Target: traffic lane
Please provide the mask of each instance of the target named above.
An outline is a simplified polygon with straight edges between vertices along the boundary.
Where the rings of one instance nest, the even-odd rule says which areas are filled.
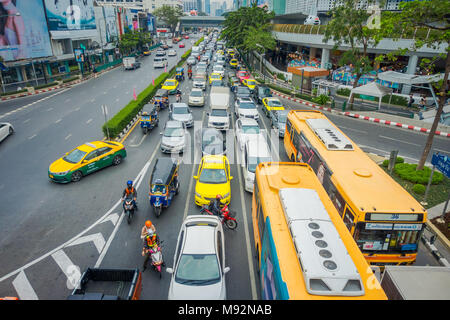
[[[385,152],[386,155],[392,150],[399,150],[399,155],[406,157],[409,160],[416,160],[420,159],[427,137],[425,134],[412,131],[408,131],[401,129],[351,118],[344,116],[324,112],[324,114],[358,145],[367,146],[371,147],[374,151]],[[432,150],[438,151],[442,153],[450,154],[450,140],[436,135],[434,138]],[[290,109],[302,109],[313,110],[313,108],[295,103],[285,99],[281,99],[286,106]],[[426,160],[431,161],[432,152]]]
[[[45,189],[49,181],[47,177],[41,172],[47,172],[48,165],[57,158],[48,157],[49,152],[44,152],[41,154],[35,154],[32,162],[27,159],[23,162],[17,160],[12,153],[7,153],[10,157],[1,158],[8,163],[12,163],[17,165],[17,170],[5,172],[2,171],[3,181],[21,181],[22,184],[19,189],[25,194],[27,194],[26,203],[16,193],[5,198],[5,209],[9,212],[19,211],[26,212],[27,217],[20,215],[10,215],[1,226],[8,230],[12,227],[13,232],[3,234],[8,236],[0,240],[7,243],[12,242],[15,234],[21,234],[20,227],[18,231],[17,226],[21,224],[23,220],[39,222],[43,218],[42,216],[46,210],[42,210],[43,204],[48,200],[52,208],[59,208],[63,209],[67,203],[77,202],[66,195],[68,194],[52,193],[56,191],[52,189]],[[27,139],[23,143],[18,146],[21,150],[18,154],[26,154],[27,151],[43,149],[38,145],[36,149],[32,139]],[[24,259],[28,259],[44,251],[50,247],[54,246],[54,242],[49,242],[48,245],[44,245],[38,241],[39,245],[36,251],[30,250]],[[61,134],[55,126],[45,128],[46,132],[42,136],[51,137],[57,137]],[[52,144],[56,149],[68,151],[68,146],[62,147],[52,141]],[[12,172],[20,172],[26,175],[19,178]],[[50,228],[52,223],[39,226],[45,228]],[[37,159],[41,167],[36,168],[35,164]],[[54,229],[63,230],[58,224]],[[90,188],[81,191],[89,193]],[[87,134],[88,130],[82,130],[82,133]],[[89,199],[85,195],[80,198]],[[58,242],[58,237],[54,237],[55,241]],[[14,265],[17,265],[17,261],[14,261]],[[50,218],[51,214],[45,216]],[[36,240],[44,240],[42,238]],[[64,146],[67,143],[63,142]],[[36,214],[36,217],[31,217]]]

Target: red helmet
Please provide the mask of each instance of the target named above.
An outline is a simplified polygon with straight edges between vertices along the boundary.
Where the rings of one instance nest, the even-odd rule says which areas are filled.
[[[219,193],[216,197],[216,199],[222,199],[223,198]]]

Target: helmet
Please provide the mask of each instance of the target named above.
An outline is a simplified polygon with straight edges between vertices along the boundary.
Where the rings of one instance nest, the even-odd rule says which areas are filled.
[[[216,197],[216,199],[222,199],[222,197],[219,193]]]
[[[152,226],[152,222],[149,220],[148,219],[145,223],[145,225],[148,229],[149,228]]]
[[[128,180],[127,182],[127,186],[131,187],[133,183],[131,180]]]

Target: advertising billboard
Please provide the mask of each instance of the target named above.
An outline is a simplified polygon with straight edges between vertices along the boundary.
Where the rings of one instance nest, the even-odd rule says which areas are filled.
[[[113,7],[111,7],[107,6],[103,7],[104,11],[106,28],[106,41],[108,42],[112,42],[113,40],[118,38],[118,31],[116,21],[116,15],[115,8]]]
[[[96,35],[96,26],[93,0],[45,0],[45,4],[49,30],[54,39],[59,39],[68,37],[73,38],[90,37]]]
[[[53,56],[45,15],[42,1],[16,0],[11,1],[0,1],[0,56],[6,61],[10,61],[33,58]]]

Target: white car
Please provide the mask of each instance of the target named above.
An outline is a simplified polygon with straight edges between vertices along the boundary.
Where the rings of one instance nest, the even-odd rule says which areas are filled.
[[[0,142],[7,138],[8,136],[13,134],[14,133],[14,129],[12,125],[9,123],[0,123]]]
[[[224,234],[221,222],[218,217],[205,215],[191,215],[186,218],[181,227],[177,242],[173,268],[167,268],[166,271],[172,275],[168,295],[168,300],[226,300],[226,288],[225,275],[230,271],[230,267],[225,267],[225,245]]]
[[[235,111],[236,117],[243,118],[249,118],[257,120],[259,119],[259,113],[256,105],[252,99],[247,97],[240,97],[242,98],[237,98],[235,104]]]
[[[193,88],[189,94],[188,103],[189,106],[204,106],[205,102],[205,99],[204,94],[202,89],[198,88]]]
[[[168,62],[166,58],[164,57],[155,57],[153,61],[153,67],[156,68],[165,68],[163,67],[168,66]]]
[[[237,142],[240,149],[243,150],[244,148],[245,143],[249,135],[257,135],[262,133],[262,131],[259,126],[257,121],[253,119],[247,118],[239,118],[236,122],[235,129]]]
[[[225,69],[223,65],[217,64],[213,66],[213,70],[212,73],[219,73],[222,77],[222,79],[225,75]]]
[[[167,55],[170,56],[176,56],[177,54],[177,52],[175,50],[171,49],[170,51],[169,49]]]
[[[195,59],[195,58],[191,56],[192,57],[190,57],[186,60],[187,64],[195,65],[197,63],[197,59]]]

